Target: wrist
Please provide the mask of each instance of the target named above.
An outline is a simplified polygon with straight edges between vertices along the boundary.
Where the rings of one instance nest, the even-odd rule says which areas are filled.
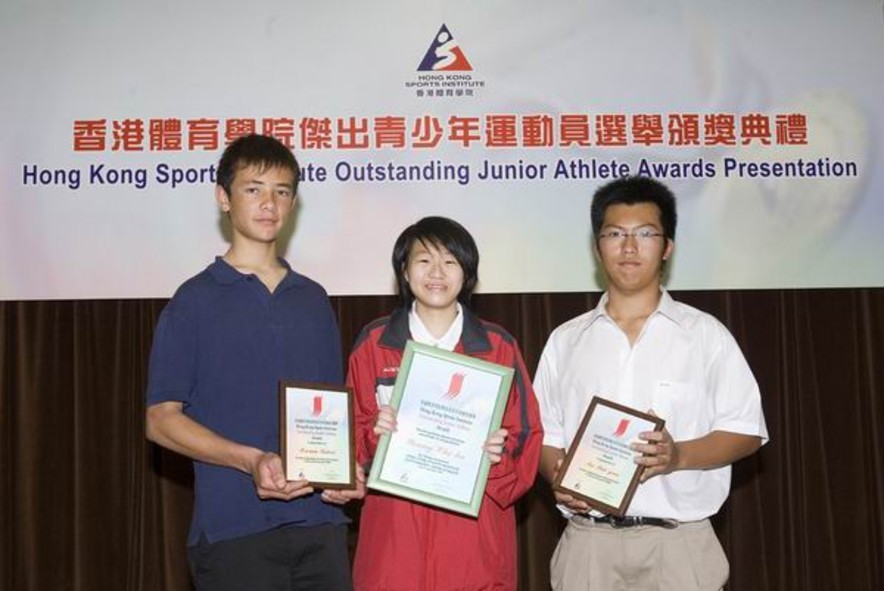
[[[262,457],[264,456],[265,452],[257,448],[249,447],[243,447],[235,464],[238,469],[246,474],[253,475],[255,474]]]
[[[686,469],[686,461],[683,447],[681,443],[673,441],[673,455],[674,459],[672,471],[678,471]]]

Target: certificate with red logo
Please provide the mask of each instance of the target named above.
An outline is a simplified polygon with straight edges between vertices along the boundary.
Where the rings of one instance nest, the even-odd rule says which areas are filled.
[[[492,433],[499,429],[514,373],[512,368],[409,341],[406,346],[390,404],[396,409],[397,431],[381,436],[367,482],[368,487],[413,500],[475,517],[479,512],[490,465],[482,447]]]
[[[355,444],[353,414],[353,395],[349,389],[341,386],[288,381],[281,381],[279,387],[280,409],[280,451],[287,480],[308,480],[312,486],[324,489],[356,489],[355,465]]]
[[[658,431],[663,429],[665,420],[596,396],[592,400],[553,484],[555,489],[585,501],[592,507],[606,514],[620,516],[624,515],[637,487],[644,467],[633,463],[636,452],[630,449],[630,443],[640,441],[638,434],[645,431]]]

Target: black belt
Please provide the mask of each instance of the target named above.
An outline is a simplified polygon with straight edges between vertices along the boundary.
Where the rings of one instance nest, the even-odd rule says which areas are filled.
[[[653,517],[631,516],[620,517],[609,515],[602,516],[582,515],[581,517],[596,523],[602,523],[607,524],[615,528],[626,528],[640,526],[647,526],[660,527],[668,529],[674,529],[679,526],[679,522],[674,519],[670,519]]]

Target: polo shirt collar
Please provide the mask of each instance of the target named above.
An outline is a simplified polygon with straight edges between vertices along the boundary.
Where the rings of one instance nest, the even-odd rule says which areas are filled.
[[[238,282],[245,281],[249,275],[240,272],[224,260],[222,256],[216,256],[214,261],[208,266],[207,270],[214,280],[220,285],[231,285]],[[279,263],[285,268],[287,272],[279,287],[283,289],[297,285],[302,285],[305,281],[304,277],[293,270],[286,260],[282,258],[278,258]]]

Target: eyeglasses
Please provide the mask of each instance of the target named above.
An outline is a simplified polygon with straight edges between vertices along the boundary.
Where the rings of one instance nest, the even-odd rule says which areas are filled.
[[[621,230],[611,230],[599,235],[599,239],[614,244],[621,244],[629,237],[633,237],[640,244],[649,244],[657,238],[666,235],[663,233],[648,229],[644,229],[632,232],[628,232]]]

